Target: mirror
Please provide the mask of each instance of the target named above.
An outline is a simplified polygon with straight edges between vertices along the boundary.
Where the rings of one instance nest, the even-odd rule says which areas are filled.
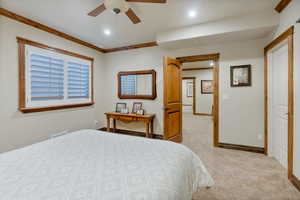
[[[156,98],[156,74],[155,70],[146,70],[144,71],[139,71],[119,72],[118,75],[118,94],[120,99],[152,99],[152,100]]]

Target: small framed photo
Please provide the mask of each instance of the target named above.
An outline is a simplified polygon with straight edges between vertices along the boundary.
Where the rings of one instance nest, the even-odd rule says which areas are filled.
[[[201,94],[212,94],[213,92],[213,81],[211,80],[201,80]]]
[[[145,113],[143,109],[139,109],[141,110],[138,110],[136,114],[140,115],[144,115]]]
[[[244,87],[251,86],[252,82],[251,71],[251,65],[243,65],[239,66],[231,66],[230,70],[231,86],[232,87]]]
[[[121,113],[122,108],[123,109],[126,109],[127,108],[127,104],[125,103],[117,103],[116,106],[116,112]]]
[[[133,104],[132,113],[137,113],[137,111],[142,109],[142,102],[134,102]]]
[[[122,108],[121,110],[121,114],[128,114],[129,112],[128,108]]]
[[[187,95],[186,93],[187,97],[193,97],[193,91],[194,87],[193,89],[194,85],[193,87],[193,82],[187,82],[186,85],[186,89],[187,87],[186,91]]]

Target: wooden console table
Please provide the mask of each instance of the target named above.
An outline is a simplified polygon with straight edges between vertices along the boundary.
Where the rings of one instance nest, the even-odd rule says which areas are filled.
[[[111,112],[109,113],[105,113],[107,120],[107,131],[110,132],[111,132],[110,123],[110,119],[113,119],[113,132],[116,132],[116,120],[118,120],[128,122],[134,122],[141,121],[145,123],[146,127],[146,136],[147,138],[151,138],[153,133],[153,123],[155,116],[155,114],[138,115],[136,114],[123,114],[115,112]]]

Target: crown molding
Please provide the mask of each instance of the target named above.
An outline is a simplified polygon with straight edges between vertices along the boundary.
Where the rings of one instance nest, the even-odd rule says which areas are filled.
[[[279,13],[281,13],[289,4],[292,0],[281,0],[277,5],[275,8],[275,10]]]
[[[121,47],[114,48],[108,49],[105,50],[105,53],[111,53],[119,51],[131,50],[140,48],[144,48],[158,46],[157,42],[147,42],[149,43],[144,43],[132,45]]]
[[[22,16],[5,9],[0,7],[0,15],[4,16],[17,21],[33,27],[44,31],[57,36],[68,40],[84,46],[95,50],[102,53],[110,53],[120,51],[130,50],[134,49],[158,46],[157,42],[151,42],[138,44],[127,46],[114,48],[106,49],[98,47],[92,44],[85,41],[79,39],[66,33],[62,32],[58,30],[45,25],[38,22]]]

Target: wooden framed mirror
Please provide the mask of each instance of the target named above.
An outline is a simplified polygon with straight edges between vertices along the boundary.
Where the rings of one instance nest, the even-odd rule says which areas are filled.
[[[119,72],[118,75],[118,95],[120,99],[148,99],[153,100],[157,97],[156,86],[156,71],[154,70],[145,70],[141,71],[135,71]]]

